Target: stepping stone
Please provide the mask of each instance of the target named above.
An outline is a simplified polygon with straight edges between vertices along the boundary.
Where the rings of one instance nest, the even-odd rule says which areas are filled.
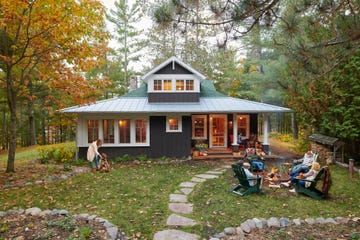
[[[197,183],[191,182],[182,182],[180,185],[180,187],[188,187],[192,188],[196,186]]]
[[[203,174],[198,174],[200,175],[196,175],[196,177],[207,179],[211,179],[218,178],[218,176],[217,175]]]
[[[204,182],[207,180],[203,178],[192,178],[191,181],[196,182],[200,182],[198,183]]]
[[[187,203],[169,203],[169,208],[172,212],[179,213],[188,214],[193,212],[193,204]]]
[[[224,172],[214,171],[209,171],[207,172],[205,173],[207,174],[211,174],[220,175]]]
[[[193,188],[181,188],[181,190],[184,194],[188,195],[189,194],[193,191]]]
[[[171,214],[168,218],[166,224],[170,226],[193,226],[197,224],[195,220],[181,216],[180,216],[176,214]]]
[[[162,231],[155,233],[153,240],[192,240],[196,240],[200,239],[200,236],[182,231],[178,230],[166,230]]]
[[[183,203],[187,202],[187,197],[186,195],[178,194],[170,194],[170,202],[176,202],[180,203],[179,202]]]

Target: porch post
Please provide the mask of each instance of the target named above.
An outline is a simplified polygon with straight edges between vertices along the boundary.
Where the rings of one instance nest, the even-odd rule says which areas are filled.
[[[263,151],[267,154],[271,153],[270,152],[269,149],[268,132],[268,115],[265,113],[263,113],[263,144],[262,142],[263,146]]]
[[[237,146],[238,145],[237,140],[238,133],[237,124],[237,114],[235,113],[233,113],[233,140],[232,144],[233,146]]]

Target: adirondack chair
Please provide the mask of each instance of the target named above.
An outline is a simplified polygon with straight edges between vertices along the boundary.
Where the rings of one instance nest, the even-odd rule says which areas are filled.
[[[260,193],[261,177],[251,178],[247,178],[247,177],[242,166],[241,166],[237,164],[233,164],[232,167],[233,172],[234,170],[234,177],[238,178],[239,182],[239,183],[236,187],[232,189],[232,193],[236,194],[240,196],[245,196],[255,192],[256,193]],[[253,186],[249,185],[249,180],[255,180],[256,184]]]
[[[301,179],[297,177],[295,178],[294,179],[294,186],[296,190],[296,192],[304,194],[310,197],[318,200],[326,198],[328,195],[329,190],[332,184],[331,176],[329,168],[326,166],[322,168],[321,169],[317,175],[314,180]],[[310,182],[312,184],[308,187],[302,186],[300,183],[301,180],[306,182]],[[321,189],[320,187],[321,184]]]

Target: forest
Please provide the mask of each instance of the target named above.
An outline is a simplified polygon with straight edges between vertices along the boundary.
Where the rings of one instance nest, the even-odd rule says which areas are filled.
[[[57,143],[75,140],[76,116],[64,115],[58,110],[71,106],[84,104],[125,94],[131,89],[131,84],[154,66],[171,56],[176,56],[212,80],[220,92],[233,97],[258,101],[291,108],[294,112],[291,118],[281,114],[272,116],[270,129],[275,132],[292,134],[293,138],[306,139],[314,132],[341,139],[345,144],[345,158],[360,159],[360,0],[323,0],[319,1],[305,0],[169,0],[155,1],[133,0],[116,0],[110,9],[100,0],[65,0],[61,1],[45,0],[0,0],[0,67],[1,149],[8,152],[8,170],[14,169],[15,152],[17,147]],[[151,24],[145,28],[144,18]]]

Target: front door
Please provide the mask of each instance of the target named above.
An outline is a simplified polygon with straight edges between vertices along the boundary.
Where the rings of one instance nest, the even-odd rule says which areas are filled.
[[[212,148],[223,148],[227,146],[227,115],[223,114],[219,114],[217,115],[210,115],[210,140],[209,147]]]

